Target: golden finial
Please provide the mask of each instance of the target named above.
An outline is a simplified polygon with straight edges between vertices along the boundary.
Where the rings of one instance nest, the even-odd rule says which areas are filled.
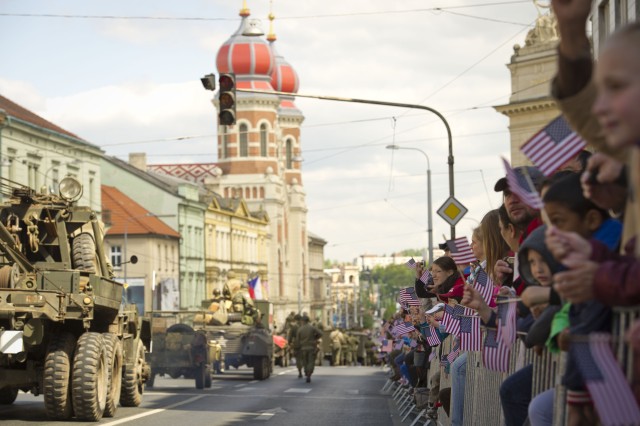
[[[273,0],[270,0],[270,12],[268,16],[268,18],[270,21],[269,32],[267,36],[267,41],[272,42],[276,40],[276,36],[273,30],[273,22],[275,18],[275,16],[273,13]]]
[[[243,6],[239,14],[240,16],[245,17],[250,15],[250,11],[248,7],[247,8],[247,4],[246,0],[243,0]]]

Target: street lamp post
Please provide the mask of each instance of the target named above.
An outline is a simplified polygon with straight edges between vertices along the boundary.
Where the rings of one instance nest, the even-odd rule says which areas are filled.
[[[449,194],[450,198],[454,198],[455,193],[454,186],[454,160],[452,134],[448,122],[440,112],[433,108],[423,105],[362,99],[331,96],[305,94],[274,91],[267,91],[251,89],[245,89],[237,88],[236,92],[257,93],[261,93],[273,95],[281,95],[294,96],[300,98],[306,98],[353,103],[359,103],[375,105],[400,107],[405,108],[426,110],[436,115],[442,122],[446,129],[448,141],[448,164]],[[451,225],[450,230],[450,238],[455,240],[455,225]]]
[[[427,200],[428,222],[428,226],[427,230],[428,234],[428,245],[429,261],[429,265],[433,265],[433,239],[432,216],[432,198],[431,176],[430,163],[429,156],[422,150],[417,148],[409,147],[401,147],[397,145],[390,145],[386,146],[387,149],[402,150],[400,149],[417,151],[423,154],[427,161],[427,168],[426,172],[427,180]]]

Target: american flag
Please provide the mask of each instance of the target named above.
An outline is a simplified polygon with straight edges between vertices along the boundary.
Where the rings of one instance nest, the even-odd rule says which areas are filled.
[[[429,356],[428,361],[431,362],[434,360],[437,355],[437,351],[436,350],[432,350]]]
[[[462,316],[460,319],[460,349],[466,351],[480,351],[481,349],[480,321],[479,317],[474,317]]]
[[[447,241],[447,246],[449,247],[453,260],[458,264],[467,264],[473,262],[477,260],[474,256],[468,241],[467,237],[462,237]]]
[[[452,348],[450,352],[447,356],[447,360],[448,360],[450,364],[459,356],[460,350],[460,344],[459,340],[456,339]]]
[[[488,275],[484,270],[480,269],[476,276],[474,286],[477,291],[481,294],[485,302],[489,304],[493,295],[494,283]]]
[[[510,191],[519,197],[523,203],[534,209],[539,210],[543,209],[543,203],[536,189],[531,181],[531,179],[515,172],[511,167],[506,159],[502,158],[507,175],[507,180]]]
[[[423,328],[423,333],[428,343],[431,347],[438,346],[441,342],[441,341],[434,327],[430,325],[428,327]]]
[[[497,331],[494,329],[487,329],[484,345],[482,352],[482,358],[484,367],[492,371],[507,372],[508,370],[511,347],[506,345],[497,339]]]
[[[393,344],[392,340],[384,339],[382,341],[381,351],[384,352],[390,353],[393,349]]]
[[[393,331],[396,337],[397,336],[401,336],[409,333],[413,331],[415,331],[415,329],[411,323],[407,322],[400,322],[400,323],[394,326]]]
[[[412,257],[410,260],[405,263],[405,266],[410,267],[408,268],[415,269],[416,267],[416,262]]]
[[[418,343],[415,339],[411,339],[409,347],[410,346],[412,348],[416,348],[418,344]]]
[[[420,306],[421,303],[417,296],[413,287],[410,287],[399,290],[399,297],[398,301],[401,305],[406,306]]]
[[[455,308],[447,304],[444,306],[444,310],[443,315],[441,320],[441,324],[444,325],[444,328],[447,333],[458,335],[459,333],[459,316],[455,312]],[[457,307],[461,305],[456,305]]]
[[[509,298],[508,296],[499,296],[497,306],[497,330],[498,340],[510,347],[516,340],[516,310],[517,300]]]
[[[549,176],[555,172],[561,166],[574,157],[586,146],[586,142],[575,132],[571,129],[565,119],[560,115],[525,143],[520,149],[545,176]]]
[[[441,366],[446,368],[447,366],[451,364],[452,363],[448,361],[448,359],[447,355],[442,355],[440,359],[440,364]]]
[[[588,389],[601,421],[602,425],[625,425],[638,424],[640,417],[640,411],[630,387],[614,357],[609,345],[610,335],[605,333],[593,333],[583,340],[573,340],[570,349],[570,354],[576,362]]]
[[[422,274],[419,280],[425,284],[426,284],[430,281],[431,277],[431,274],[429,270],[428,269],[424,269]]]

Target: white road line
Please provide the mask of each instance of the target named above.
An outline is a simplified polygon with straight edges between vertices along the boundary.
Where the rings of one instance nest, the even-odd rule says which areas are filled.
[[[307,393],[311,391],[311,388],[290,388],[283,392],[288,393]]]
[[[255,418],[254,420],[262,421],[266,421],[271,419],[275,414],[273,413],[262,413],[262,414]]]
[[[246,384],[239,384],[234,386],[236,388],[238,388],[246,386]]]
[[[109,426],[127,423],[141,418],[160,413],[167,410],[193,402],[208,395],[198,395],[183,401],[175,403],[161,409],[157,409],[142,413],[132,416],[115,421],[101,424],[104,426],[110,425]]]
[[[256,380],[253,380],[247,383],[251,384],[257,383],[260,381]]]

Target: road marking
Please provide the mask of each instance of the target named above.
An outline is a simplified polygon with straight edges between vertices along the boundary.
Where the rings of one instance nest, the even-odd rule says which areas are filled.
[[[160,413],[164,411],[188,404],[204,397],[208,395],[198,395],[183,401],[172,404],[160,409],[157,409],[146,412],[118,420],[113,422],[103,423],[103,426],[111,426],[126,423],[141,418]]]
[[[287,370],[286,370],[277,374],[280,375],[278,376],[293,372],[297,371],[296,370],[295,368]]]
[[[255,418],[254,420],[264,421],[268,421],[269,420],[276,414],[273,413],[262,413],[262,414]]]
[[[283,392],[288,393],[307,393],[311,391],[311,388],[290,388]]]
[[[260,389],[256,387],[243,387],[245,388],[237,389],[238,392],[247,391],[254,391]]]
[[[236,388],[238,388],[246,386],[246,384],[239,384],[234,386]]]
[[[260,381],[256,380],[253,380],[247,383],[251,384],[257,383]]]
[[[359,394],[359,390],[346,390],[346,393],[350,395],[357,395]]]

